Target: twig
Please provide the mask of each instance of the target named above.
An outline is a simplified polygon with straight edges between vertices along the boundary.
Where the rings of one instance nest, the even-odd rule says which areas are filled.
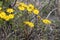
[[[50,16],[52,12],[56,10],[58,8],[55,8],[51,11],[50,11],[46,18],[46,19]]]
[[[6,39],[7,40],[7,38],[9,38],[14,32],[13,30],[13,32],[8,34],[6,38]]]
[[[27,35],[25,39],[23,40],[29,40],[31,35],[32,35],[34,28],[32,28],[31,32],[28,34]]]
[[[8,6],[10,7],[10,8],[15,6],[15,5],[17,1],[18,0],[14,0],[14,2]]]
[[[17,1],[18,0],[15,0],[12,7],[14,7]]]

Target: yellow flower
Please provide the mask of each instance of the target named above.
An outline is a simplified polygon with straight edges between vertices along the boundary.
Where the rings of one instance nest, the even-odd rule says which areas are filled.
[[[23,22],[30,27],[32,27],[30,28],[34,27],[34,23],[27,21]]]
[[[9,14],[8,18],[9,17],[11,19],[15,18],[14,17],[14,14]]]
[[[39,10],[35,9],[34,8],[33,12],[36,16],[37,15],[39,14]]]
[[[24,3],[23,2],[19,3],[19,6],[27,7],[28,6]]]
[[[34,7],[32,4],[29,4],[27,7],[27,11],[30,11],[28,12],[33,11]]]
[[[8,21],[9,19],[9,17],[7,16],[5,12],[0,12],[0,17],[5,20]]]
[[[34,28],[34,23],[30,22],[29,23],[28,25],[32,28],[33,26]]]
[[[2,10],[2,7],[0,7],[0,10]]]
[[[46,24],[51,24],[51,21],[47,19],[43,19],[42,22]]]
[[[9,20],[14,18],[14,14],[12,14],[6,15],[6,13],[2,11],[0,13],[0,18],[4,19],[5,21],[9,21]]]
[[[6,15],[6,13],[4,12],[0,12],[0,18],[4,18]]]
[[[9,21],[10,20],[9,16],[6,15],[4,18],[5,21]]]
[[[11,13],[15,11],[11,8],[9,8],[5,11],[9,13]]]
[[[27,6],[27,5],[21,2],[18,7],[19,10],[24,11]]]
[[[18,6],[18,9],[22,11],[26,10],[24,9],[26,8],[22,6]]]

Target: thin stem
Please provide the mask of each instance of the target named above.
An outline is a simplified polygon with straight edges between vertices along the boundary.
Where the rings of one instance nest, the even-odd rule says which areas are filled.
[[[31,35],[32,34],[34,29],[32,27],[31,33],[30,31],[30,35],[29,33],[26,38],[23,40],[29,40]]]
[[[17,1],[18,0],[14,0],[14,2],[10,5],[9,6],[10,8],[15,6],[15,5]]]
[[[53,10],[49,12],[46,18],[46,19],[50,16],[52,12],[56,10],[58,8],[54,8]]]
[[[15,0],[14,4],[13,2],[13,7],[14,7],[17,1],[18,0]]]

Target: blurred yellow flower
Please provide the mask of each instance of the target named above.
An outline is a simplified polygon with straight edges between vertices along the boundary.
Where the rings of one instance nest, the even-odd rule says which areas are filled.
[[[36,16],[37,15],[39,14],[39,10],[35,9],[34,8],[33,12]]]
[[[29,4],[27,7],[27,11],[31,12],[32,10],[33,12],[34,6],[31,4]]]
[[[22,11],[24,11],[26,9],[27,5],[22,2],[20,3],[19,4],[18,9]]]
[[[4,18],[6,15],[6,13],[4,12],[0,12],[0,18]]]
[[[26,10],[24,9],[26,8],[22,6],[18,6],[18,9],[22,11]]]
[[[32,28],[34,27],[34,23],[33,22],[25,21],[24,22],[25,24]]]
[[[30,22],[29,23],[28,25],[32,28],[33,26],[34,28],[34,23]]]
[[[4,19],[5,21],[9,21],[9,20],[14,18],[14,14],[9,14],[8,16],[5,12],[1,11],[0,12],[0,18]]]
[[[5,12],[1,11],[0,14],[0,18],[1,18],[7,21],[9,20],[9,18],[6,14]]]
[[[11,19],[15,18],[14,17],[14,14],[9,14],[8,18],[9,17]]]
[[[10,8],[9,8],[5,11],[9,13],[15,12],[14,11],[14,9]]]
[[[42,22],[46,24],[51,24],[51,21],[47,19],[43,19]]]
[[[19,6],[27,7],[28,6],[24,3],[23,2],[19,3]]]
[[[2,10],[2,7],[0,7],[0,10]]]
[[[5,21],[9,21],[10,19],[8,15],[3,18]]]

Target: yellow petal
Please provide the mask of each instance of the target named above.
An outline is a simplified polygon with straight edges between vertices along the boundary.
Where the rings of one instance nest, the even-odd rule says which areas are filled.
[[[39,10],[35,9],[34,8],[33,12],[36,16],[37,15],[39,14]]]

